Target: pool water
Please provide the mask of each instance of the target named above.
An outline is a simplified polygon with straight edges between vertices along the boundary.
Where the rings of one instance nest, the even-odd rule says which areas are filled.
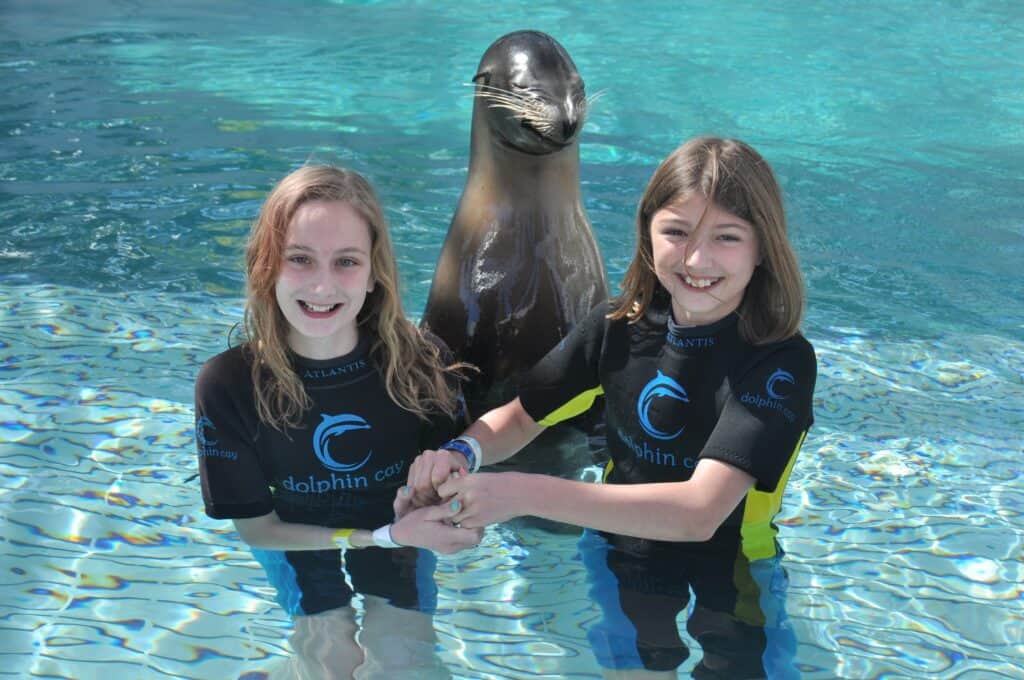
[[[778,170],[810,294],[804,332],[819,351],[816,420],[790,482],[780,518],[797,673],[804,678],[1024,678],[1024,110],[1024,6],[1016,2],[894,3],[594,3],[540,0],[515,6],[446,2],[71,2],[7,0],[0,8],[0,674],[16,677],[259,678],[287,663],[292,623],[274,603],[262,571],[227,524],[204,516],[195,474],[192,385],[200,363],[223,349],[242,306],[241,246],[265,193],[276,180],[307,159],[345,164],[370,176],[386,204],[400,260],[407,310],[421,313],[440,246],[465,179],[471,104],[468,82],[485,47],[505,32],[528,27],[548,31],[568,48],[591,92],[604,91],[581,136],[583,196],[614,286],[632,255],[632,213],[656,162],[686,137],[705,132],[741,137],[756,146]],[[597,616],[573,535],[508,524],[490,529],[479,549],[440,559],[436,654],[453,678],[601,677],[585,633]],[[679,671],[686,678],[701,653],[682,631],[695,653]]]

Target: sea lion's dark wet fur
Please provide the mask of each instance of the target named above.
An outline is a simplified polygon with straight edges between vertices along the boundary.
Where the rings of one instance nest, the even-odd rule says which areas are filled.
[[[567,52],[552,37],[536,31],[521,31],[499,38],[483,55],[476,75],[469,166],[466,184],[443,247],[421,323],[443,339],[458,357],[481,369],[464,389],[473,417],[516,397],[516,379],[555,346],[608,292],[605,269],[580,196],[578,135],[584,120],[587,104],[583,82]]]

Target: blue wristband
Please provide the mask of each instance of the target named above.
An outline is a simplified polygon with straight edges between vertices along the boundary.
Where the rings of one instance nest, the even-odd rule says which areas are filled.
[[[469,444],[459,439],[455,439],[443,444],[440,448],[460,453],[467,459],[467,468],[470,472],[475,471],[477,464],[475,453]]]

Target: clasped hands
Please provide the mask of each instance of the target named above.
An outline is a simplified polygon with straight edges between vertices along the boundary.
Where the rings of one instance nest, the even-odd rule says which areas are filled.
[[[456,452],[443,449],[423,451],[411,465],[406,484],[399,492],[399,496],[405,498],[405,505],[408,509],[441,505],[453,513],[447,519],[456,527],[481,530],[488,525],[509,519],[517,514],[513,508],[514,495],[509,492],[514,473],[467,473],[465,457]]]

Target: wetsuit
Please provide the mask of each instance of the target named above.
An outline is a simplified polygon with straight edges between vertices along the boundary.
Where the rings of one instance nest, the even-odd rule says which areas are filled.
[[[382,377],[368,353],[369,339],[364,335],[352,353],[332,360],[318,361],[292,355],[292,362],[314,404],[304,415],[300,426],[282,432],[258,420],[250,371],[252,358],[246,345],[237,346],[211,359],[201,369],[196,385],[196,434],[203,499],[208,516],[224,519],[254,518],[276,511],[282,521],[340,528],[373,529],[392,521],[394,495],[406,478],[409,466],[422,449],[434,448],[463,430],[465,420],[437,414],[426,423],[394,403],[388,396]],[[253,549],[253,555],[264,566],[282,607],[291,614],[311,614],[348,605],[353,593],[345,581],[340,550],[273,551]],[[433,611],[437,591],[432,578],[434,559],[430,552],[409,548],[387,550],[373,547],[345,552],[344,566],[356,591],[385,597],[398,607]]]
[[[677,634],[675,618],[688,604],[691,587],[696,595],[695,611],[687,627],[702,644],[706,659],[724,656],[725,678],[764,675],[761,657],[766,648],[767,613],[758,601],[765,591],[764,575],[780,586],[779,573],[751,566],[780,554],[772,521],[778,511],[784,488],[806,431],[813,422],[812,399],[817,367],[812,346],[800,335],[779,343],[755,347],[740,338],[736,313],[707,326],[682,328],[673,323],[667,301],[662,301],[635,324],[607,320],[608,305],[599,306],[558,346],[525,376],[519,395],[526,412],[541,425],[552,425],[586,410],[597,396],[604,394],[607,442],[610,459],[603,482],[615,484],[686,481],[702,458],[718,459],[754,476],[754,487],[706,543],[666,542],[586,531],[580,545],[595,594],[606,616],[589,634],[600,664],[610,668],[676,669],[690,653]]]

